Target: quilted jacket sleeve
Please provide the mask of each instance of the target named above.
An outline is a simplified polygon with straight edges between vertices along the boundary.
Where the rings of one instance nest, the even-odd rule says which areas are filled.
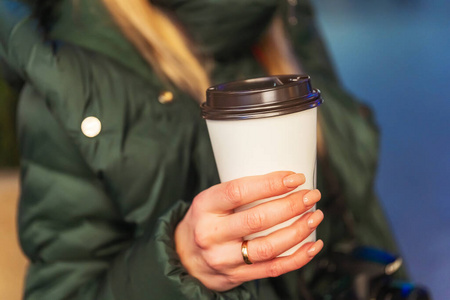
[[[174,122],[156,106],[149,110],[154,118],[145,118],[146,125],[142,129],[138,123],[132,128],[123,128],[123,120],[130,117],[125,111],[132,111],[139,115],[147,113],[145,107],[124,107],[131,103],[109,102],[105,100],[124,98],[134,89],[122,91],[123,97],[116,95],[121,91],[105,92],[102,87],[109,86],[101,80],[126,81],[126,77],[111,78],[119,74],[107,69],[110,64],[97,68],[101,74],[82,71],[90,65],[102,66],[102,61],[94,55],[86,55],[82,50],[43,42],[37,33],[36,25],[28,17],[29,12],[15,1],[0,0],[0,55],[27,83],[23,90],[19,104],[19,135],[22,159],[22,191],[19,218],[21,244],[30,261],[25,290],[24,299],[140,300],[152,299],[255,299],[253,284],[243,285],[224,293],[217,293],[207,289],[185,271],[176,254],[172,239],[174,228],[187,209],[187,204],[170,200],[163,193],[165,169],[155,164],[142,180],[129,179],[119,172],[133,162],[134,152],[141,145],[154,149],[167,148],[151,152],[147,158],[150,167],[153,162],[164,163],[179,170],[181,166],[173,165],[171,160],[187,153],[163,154],[177,142],[184,144],[183,140],[165,140],[167,127]],[[103,122],[101,139],[89,139],[80,134],[80,123],[86,115],[96,114]],[[148,185],[147,201],[135,206],[133,193],[140,184]],[[147,125],[154,129],[149,138],[141,139],[139,133],[149,131]],[[123,115],[106,113],[114,110],[123,111]],[[79,101],[62,101],[77,96]],[[135,94],[142,97],[142,104],[148,95]],[[180,126],[180,130],[189,130],[189,126]],[[118,135],[118,130],[129,134]],[[138,164],[131,169],[140,169]]]

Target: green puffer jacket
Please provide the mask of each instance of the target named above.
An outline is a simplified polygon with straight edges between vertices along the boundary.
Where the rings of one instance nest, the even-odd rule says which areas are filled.
[[[22,91],[18,107],[18,125],[21,154],[21,178],[22,186],[19,216],[20,243],[30,260],[24,298],[29,300],[78,299],[86,300],[203,299],[269,299],[298,297],[295,272],[280,277],[275,285],[271,280],[247,283],[224,293],[210,291],[185,271],[174,250],[173,231],[196,194],[219,181],[205,124],[201,118],[198,104],[179,90],[160,80],[114,26],[99,1],[77,1],[76,9],[72,10],[71,0],[63,0],[58,19],[49,34],[50,40],[44,40],[27,7],[14,0],[0,0],[0,56],[26,83]],[[319,162],[318,183],[324,197],[319,206],[324,210],[326,217],[317,234],[325,243],[324,256],[337,243],[354,238],[358,243],[396,250],[389,229],[373,190],[378,144],[377,132],[365,108],[342,89],[334,74],[314,25],[310,4],[300,0],[296,10],[297,24],[286,25],[303,68],[323,94],[326,103],[320,107],[320,119],[327,150],[327,157]],[[264,20],[241,18],[234,20],[259,24],[251,36],[234,35],[240,51],[227,51],[228,44],[203,49],[215,58],[213,83],[265,75],[252,56],[249,47],[265,28],[271,13],[264,16]],[[98,135],[89,138],[81,128],[82,121],[91,115],[101,122]],[[173,101],[158,101],[166,90],[173,93]],[[208,42],[232,37],[208,35]],[[272,287],[286,286],[282,297]],[[350,218],[354,225],[352,232],[347,225]],[[220,16],[227,11],[220,9],[215,12]],[[184,20],[180,9],[178,18]]]

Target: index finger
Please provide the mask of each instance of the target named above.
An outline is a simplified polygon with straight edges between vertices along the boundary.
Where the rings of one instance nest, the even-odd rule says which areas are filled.
[[[205,190],[202,194],[204,200],[203,205],[204,209],[208,211],[220,213],[228,212],[236,208],[254,201],[282,195],[294,190],[299,186],[305,183],[305,175],[287,171],[278,171],[263,175],[251,176],[241,178],[222,183]]]

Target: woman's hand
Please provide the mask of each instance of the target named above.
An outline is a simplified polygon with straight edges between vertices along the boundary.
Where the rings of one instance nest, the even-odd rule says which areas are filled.
[[[314,257],[323,247],[323,242],[307,243],[293,254],[285,257],[276,257],[309,236],[323,219],[323,214],[320,210],[305,214],[291,225],[265,236],[248,241],[248,257],[254,263],[249,265],[244,262],[241,250],[243,236],[263,230],[302,214],[312,207],[320,198],[320,192],[316,190],[304,190],[292,193],[282,198],[261,204],[247,210],[235,213],[234,208],[259,200],[284,194],[293,190],[305,182],[305,176],[291,172],[275,172],[266,175],[241,178],[213,186],[199,194],[194,200],[184,219],[178,225],[175,232],[176,250],[184,266],[190,274],[202,282],[207,288],[218,291],[226,291],[247,281],[268,277],[275,277],[302,267]]]

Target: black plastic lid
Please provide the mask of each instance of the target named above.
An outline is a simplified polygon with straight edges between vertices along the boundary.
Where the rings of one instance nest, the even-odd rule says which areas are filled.
[[[202,105],[202,118],[213,120],[232,120],[262,118],[288,114],[305,110],[319,106],[323,102],[319,90],[312,88],[309,76],[301,75],[281,75],[277,76],[264,77],[230,82],[210,87],[207,91],[207,100]]]

